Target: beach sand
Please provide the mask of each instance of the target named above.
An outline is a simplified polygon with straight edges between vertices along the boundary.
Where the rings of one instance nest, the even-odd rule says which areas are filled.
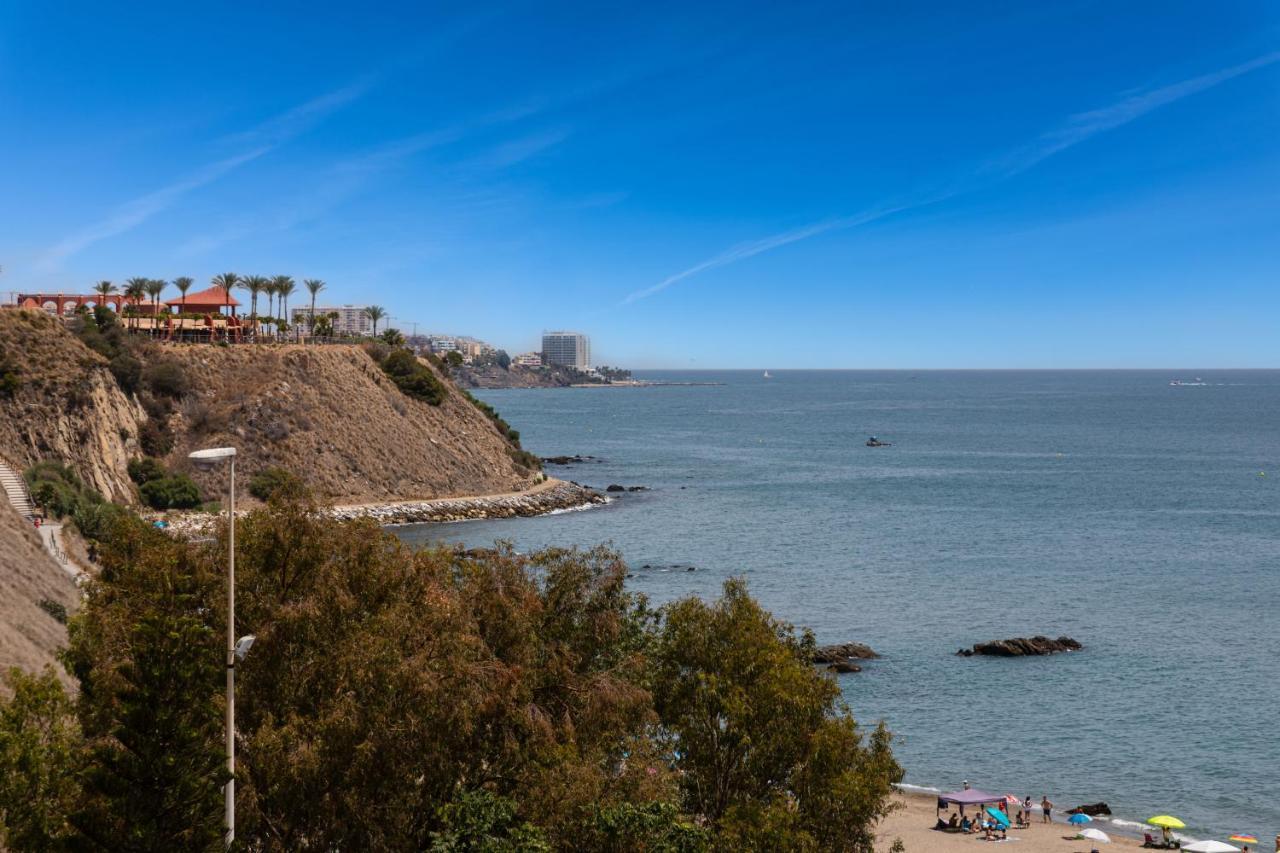
[[[939,815],[935,810],[936,798],[929,795],[903,795],[896,798],[902,806],[881,824],[878,834],[877,853],[887,853],[894,839],[901,838],[907,853],[981,853],[988,850],[1011,850],[1017,853],[1088,853],[1095,846],[1101,851],[1142,849],[1141,842],[1115,833],[1104,820],[1093,824],[1111,837],[1110,844],[1074,838],[1076,831],[1072,826],[1058,821],[1048,824],[1041,823],[1039,813],[1034,813],[1031,827],[1023,830],[1010,830],[1007,842],[985,842],[980,835],[964,835],[939,832],[932,829]]]

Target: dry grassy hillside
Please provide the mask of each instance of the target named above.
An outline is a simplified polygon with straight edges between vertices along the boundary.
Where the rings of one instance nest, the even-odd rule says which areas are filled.
[[[36,531],[0,496],[0,670],[15,666],[36,672],[48,664],[56,664],[55,652],[66,644],[66,627],[39,604],[42,600],[58,603],[71,612],[79,601],[79,592],[68,574],[43,549]]]
[[[87,483],[109,498],[128,501],[134,492],[126,474],[127,461],[138,453],[137,426],[146,415],[134,399],[121,391],[106,366],[106,359],[84,346],[56,320],[40,311],[0,311],[0,373],[7,366],[17,385],[7,393],[0,391],[0,456],[23,468],[42,459],[56,459],[71,465]]]
[[[186,469],[185,456],[193,448],[229,444],[239,448],[238,474],[245,477],[268,466],[280,466],[302,476],[318,496],[336,503],[474,495],[520,490],[532,484],[534,473],[518,466],[508,452],[509,446],[491,422],[452,385],[443,403],[436,407],[404,395],[359,346],[285,346],[173,346],[164,348],[185,366],[193,389],[171,420],[178,440],[168,460],[173,467]],[[209,495],[226,489],[219,475],[190,472]]]
[[[192,448],[232,444],[240,450],[237,469],[241,497],[253,473],[277,465],[299,475],[323,501],[347,503],[481,495],[519,490],[532,485],[538,473],[519,465],[504,434],[450,382],[444,401],[437,407],[405,395],[360,346],[255,346],[168,345],[127,341],[142,375],[136,394],[124,392],[108,362],[59,321],[35,311],[0,311],[0,384],[7,373],[13,381],[0,387],[0,456],[23,468],[44,458],[67,463],[93,488],[114,500],[133,503],[137,495],[126,471],[128,462],[141,456],[158,427],[170,438],[161,451],[169,468],[190,472],[208,499],[225,495],[224,472],[192,472],[185,456]],[[148,371],[177,364],[185,391],[161,395],[148,385]]]

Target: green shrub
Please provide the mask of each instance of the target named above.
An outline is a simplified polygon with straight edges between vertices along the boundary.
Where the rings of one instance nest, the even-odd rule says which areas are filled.
[[[147,388],[158,395],[175,399],[185,396],[190,391],[190,382],[185,370],[181,364],[172,359],[164,359],[145,366],[142,376]]]
[[[276,466],[272,466],[258,472],[250,478],[248,489],[251,495],[263,501],[269,501],[278,494],[293,493],[302,487],[302,481],[288,470]]]
[[[135,393],[139,387],[142,371],[142,366],[140,361],[128,352],[122,350],[111,357],[108,367],[121,389],[128,393]]]
[[[168,471],[159,460],[151,457],[145,457],[129,461],[127,468],[129,477],[140,486],[150,481],[161,479],[168,475]]]
[[[101,540],[121,510],[107,501],[97,492],[83,483],[71,468],[55,461],[47,460],[38,463],[27,470],[24,475],[34,500],[50,515],[57,518],[69,518],[82,535],[91,540]]]
[[[0,396],[12,396],[21,385],[21,379],[17,369],[9,360],[3,348],[0,348]]]
[[[447,394],[447,389],[431,369],[421,363],[409,349],[399,348],[389,353],[381,363],[382,368],[402,392],[409,396],[436,406],[441,405]]]
[[[193,481],[185,474],[175,474],[156,480],[152,480],[143,484],[140,490],[141,497],[146,505],[157,510],[194,508],[201,504],[199,489]]]
[[[42,598],[37,603],[39,607],[61,624],[65,625],[67,623],[68,615],[65,605],[52,599]]]
[[[174,447],[174,436],[166,421],[151,418],[143,423],[139,429],[139,441],[142,451],[149,456],[161,457],[167,455]]]

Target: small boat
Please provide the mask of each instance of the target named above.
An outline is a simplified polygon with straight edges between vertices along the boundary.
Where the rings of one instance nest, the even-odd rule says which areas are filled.
[[[870,436],[866,442],[866,447],[883,447],[892,446],[891,442],[879,440],[876,436]]]
[[[765,370],[762,378],[766,379],[770,379],[774,377],[770,374],[768,370]]]
[[[1178,379],[1173,380],[1169,383],[1171,387],[1183,387],[1206,386],[1210,383],[1204,382],[1200,377],[1196,377],[1193,381],[1189,382]]]

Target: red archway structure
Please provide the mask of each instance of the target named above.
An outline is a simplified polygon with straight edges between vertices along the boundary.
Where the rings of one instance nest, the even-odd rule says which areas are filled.
[[[128,300],[122,294],[112,294],[105,296],[96,293],[84,295],[56,293],[16,293],[16,304],[21,307],[43,309],[51,302],[55,307],[53,312],[60,316],[72,312],[80,306],[95,306],[105,304],[110,305],[118,314]]]

